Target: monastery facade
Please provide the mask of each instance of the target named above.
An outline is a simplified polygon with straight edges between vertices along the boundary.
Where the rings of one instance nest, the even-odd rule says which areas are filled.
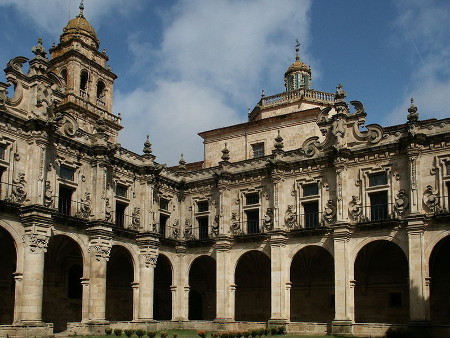
[[[181,328],[242,330],[265,325],[285,325],[290,332],[383,336],[388,329],[406,326],[430,329],[439,337],[450,333],[450,198],[450,118],[421,120],[413,101],[405,114],[405,124],[393,126],[365,125],[366,112],[361,101],[348,102],[342,85],[333,94],[312,89],[312,72],[298,55],[284,75],[286,92],[271,96],[263,95],[248,117],[248,122],[200,133],[205,147],[204,162],[188,164],[181,158],[179,166],[169,168],[156,162],[148,137],[140,155],[123,148],[117,143],[122,118],[113,113],[113,87],[116,76],[109,67],[107,53],[100,51],[96,32],[85,18],[81,6],[79,15],[67,24],[58,43],[47,52],[39,39],[32,59],[20,56],[8,61],[0,87],[0,336],[41,336],[64,331],[69,334],[102,333],[106,327],[160,329]]]

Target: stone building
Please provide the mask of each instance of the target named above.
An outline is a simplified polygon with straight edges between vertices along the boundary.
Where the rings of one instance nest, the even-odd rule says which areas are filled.
[[[107,65],[108,56],[99,50],[99,39],[80,8],[80,14],[65,26],[58,45],[51,47],[49,58],[41,40],[32,50],[34,58],[17,57],[9,61],[5,70],[6,83],[0,82],[0,335],[44,335],[66,330],[70,333],[101,333],[107,327],[162,329],[168,327],[242,330],[256,326],[286,324],[289,332],[336,333],[381,336],[388,328],[408,325],[432,328],[437,335],[447,335],[450,322],[450,229],[449,206],[450,171],[450,119],[421,120],[412,101],[403,125],[384,127],[364,124],[366,115],[362,102],[346,102],[342,85],[333,94],[312,89],[312,70],[297,56],[285,74],[286,91],[273,96],[262,96],[245,123],[200,133],[205,145],[205,161],[168,168],[157,163],[148,137],[141,156],[123,148],[116,142],[122,119],[113,113],[112,101],[115,76]]]

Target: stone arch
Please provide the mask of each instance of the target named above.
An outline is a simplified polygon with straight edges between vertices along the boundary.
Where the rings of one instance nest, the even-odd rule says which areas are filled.
[[[89,90],[88,86],[89,84],[89,73],[86,69],[82,69],[80,73],[80,84],[79,89],[84,92],[87,93]]]
[[[129,249],[123,245],[113,245],[107,265],[106,276],[106,319],[110,321],[131,321],[133,318],[133,290],[132,285],[135,279],[135,266],[133,256]]]
[[[14,277],[14,275],[17,270],[17,246],[12,235],[4,227],[0,227],[0,286],[1,284],[0,293],[0,324],[6,324],[10,325],[13,324],[14,318],[15,296],[16,287]]]
[[[450,231],[445,230],[437,234],[431,239],[428,242],[424,250],[425,261],[428,263],[430,259],[432,253],[435,247],[440,241],[448,236],[450,236]]]
[[[17,228],[12,226],[9,222],[7,222],[4,220],[0,220],[0,228],[1,228],[8,232],[11,237],[12,237],[16,251],[17,259],[17,265],[16,272],[23,273],[24,248],[23,241],[23,232],[18,230]],[[19,229],[23,229],[22,225]]]
[[[290,317],[291,321],[306,322],[331,322],[334,317],[334,259],[330,252],[324,247],[316,245],[306,245],[295,254],[292,260],[290,268],[291,294],[290,298],[291,302],[291,313]]]
[[[433,324],[444,325],[450,325],[450,271],[448,261],[449,256],[450,258],[450,235],[448,234],[440,239],[434,246],[429,258],[430,293],[430,319]]]
[[[236,252],[232,251],[233,255],[231,259],[232,263],[231,265],[233,269],[235,272],[239,261],[242,257],[243,256],[249,252],[253,251],[257,251],[263,254],[269,258],[269,261],[271,257],[270,252],[270,245],[269,247],[268,245],[269,249],[265,248],[259,248],[261,247],[255,248],[251,248],[243,250],[236,250]]]
[[[406,257],[408,257],[408,243],[397,238],[393,236],[389,236],[385,235],[387,236],[365,237],[354,246],[351,257],[353,257],[353,264],[356,257],[357,255],[361,250],[364,247],[368,244],[375,241],[386,241],[391,242],[397,245],[403,252]]]
[[[330,240],[331,244],[326,242],[316,243],[301,243],[294,245],[296,246],[291,246],[290,250],[288,254],[288,259],[290,262],[290,264],[292,264],[292,260],[297,253],[301,250],[309,246],[315,246],[320,247],[327,251],[333,258],[334,256],[334,250],[332,240],[331,242]]]
[[[216,315],[216,260],[208,255],[202,255],[195,258],[191,264],[189,270],[189,307],[188,316],[189,320],[213,320]]]
[[[80,322],[82,314],[82,288],[81,281],[84,269],[82,250],[79,244],[69,236],[60,234],[51,237],[45,255],[44,264],[43,298],[42,317],[44,322],[53,323],[55,332],[60,332],[66,330],[68,322]],[[77,275],[73,274],[76,269]]]
[[[266,322],[270,319],[271,311],[271,261],[269,256],[262,251],[258,250],[249,250],[240,256],[235,267],[235,282],[236,286],[235,299],[235,319],[238,321],[262,321]]]
[[[75,242],[78,246],[80,250],[82,256],[83,264],[83,278],[89,278],[90,271],[89,267],[90,255],[88,251],[88,245],[89,245],[88,241],[83,240],[82,236],[76,233],[72,233],[61,231],[59,231],[55,230],[53,236],[61,236],[59,235],[65,236],[69,238]]]
[[[404,324],[409,320],[409,269],[407,257],[403,249],[393,241],[377,239],[366,244],[359,251],[354,262],[354,269],[355,287],[354,291],[355,317],[355,322],[389,323]]]
[[[154,289],[153,318],[156,320],[172,320],[172,293],[171,289],[173,281],[173,266],[170,259],[165,254],[159,254],[154,272]]]

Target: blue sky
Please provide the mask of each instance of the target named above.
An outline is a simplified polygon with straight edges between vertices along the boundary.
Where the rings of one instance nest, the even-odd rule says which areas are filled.
[[[283,92],[283,74],[294,59],[294,46],[296,37],[301,41],[301,59],[312,67],[314,89],[333,92],[338,83],[342,83],[349,99],[364,102],[368,115],[367,122],[385,126],[405,122],[410,96],[414,96],[421,118],[450,118],[450,0],[394,0],[372,1],[350,0],[343,1],[303,0],[85,0],[85,16],[95,28],[101,41],[100,49],[107,49],[112,69],[119,77],[115,84],[114,113],[122,113],[124,129],[121,133],[120,143],[139,154],[148,133],[158,162],[172,165],[177,163],[182,152],[188,162],[202,160],[203,148],[198,132],[246,121],[248,108],[252,108],[260,98],[261,88],[269,95]],[[0,34],[0,61],[5,67],[8,60],[18,55],[29,57],[38,37],[42,37],[47,50],[59,37],[68,20],[78,14],[79,0],[0,0],[0,19],[2,23]]]

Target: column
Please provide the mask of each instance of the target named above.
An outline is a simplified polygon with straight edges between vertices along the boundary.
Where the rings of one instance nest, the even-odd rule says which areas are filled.
[[[23,274],[21,273],[16,273],[14,274],[15,286],[15,296],[14,311],[14,315],[13,324],[17,324],[20,323],[21,310],[21,306],[20,301],[22,298],[22,290]]]
[[[230,271],[230,262],[232,239],[226,236],[221,236],[216,239],[215,247],[216,253],[216,317],[215,321],[220,322],[227,322],[234,321],[234,293],[231,292],[232,287],[234,271]]]
[[[51,217],[43,208],[34,206],[25,207],[21,215],[21,220],[23,224],[25,233],[24,238],[24,247],[25,245],[24,255],[21,297],[15,301],[20,303],[20,318],[20,322],[26,324],[37,324],[42,323],[43,284],[44,276],[44,260],[50,236]]]
[[[154,285],[154,269],[155,269],[159,252],[158,248],[159,244],[159,240],[157,238],[147,235],[138,238],[138,244],[140,248],[139,263],[139,279],[138,320],[146,322],[153,321],[153,307]]]
[[[275,323],[286,323],[287,321],[289,310],[289,305],[286,299],[286,285],[289,281],[289,272],[286,248],[287,238],[285,232],[282,230],[272,231],[270,241],[271,249],[271,317],[270,322]]]
[[[351,233],[349,224],[342,223],[335,226],[333,235],[334,239],[335,286],[335,318],[332,324],[332,334],[352,334],[352,325],[354,321],[354,283],[352,262],[349,251],[349,244]]]
[[[106,305],[106,279],[107,261],[108,261],[112,246],[112,238],[113,232],[111,228],[100,226],[95,226],[86,230],[90,239],[89,247],[90,257],[90,271],[89,294],[89,300],[88,317],[90,322],[102,322],[106,321],[105,315]]]
[[[172,314],[173,312],[172,320],[177,321],[188,321],[188,309],[189,289],[188,280],[189,272],[186,267],[186,245],[176,245],[177,258],[178,264],[173,267],[175,272],[174,275],[174,279],[172,287],[173,292],[172,295]]]
[[[82,322],[87,322],[89,319],[89,278],[83,278],[81,279],[82,291]]]
[[[138,321],[139,317],[139,313],[140,309],[139,307],[140,289],[140,283],[138,282],[135,282],[131,283],[133,295],[133,306],[132,317],[132,321]]]
[[[429,295],[429,289],[427,286],[427,272],[425,269],[426,264],[424,254],[424,230],[425,228],[423,218],[419,216],[417,217],[412,216],[408,220],[408,226],[407,224],[409,255],[408,259],[409,267],[409,295],[410,317],[410,322],[417,324],[424,324],[430,320]]]

